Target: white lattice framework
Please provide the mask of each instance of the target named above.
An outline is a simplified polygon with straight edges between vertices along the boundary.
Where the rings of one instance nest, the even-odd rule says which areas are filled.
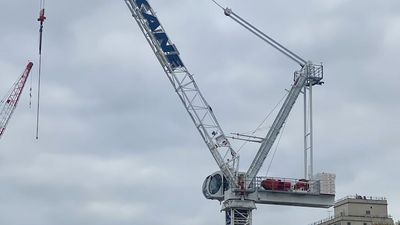
[[[210,151],[221,170],[224,174],[231,184],[236,184],[235,172],[238,164],[238,157],[236,153],[232,148],[229,142],[221,128],[214,114],[212,109],[204,98],[197,85],[192,74],[188,70],[181,60],[179,53],[175,46],[168,37],[163,27],[157,18],[153,10],[147,1],[143,0],[125,0],[128,7],[160,63],[164,71],[193,121],[201,136],[207,145]]]

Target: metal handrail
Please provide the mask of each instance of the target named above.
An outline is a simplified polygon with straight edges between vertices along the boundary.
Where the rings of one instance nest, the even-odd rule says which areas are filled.
[[[391,219],[392,217],[391,215],[385,216],[374,216],[370,215],[360,216],[348,215],[344,215],[346,216],[331,216],[327,218],[323,219],[320,220],[310,224],[308,225],[319,225],[335,219],[337,218],[348,217],[361,217],[372,218],[387,219]]]
[[[337,203],[344,200],[349,199],[356,199],[373,200],[388,200],[384,197],[379,197],[367,196],[359,195],[355,194],[357,195],[349,195],[340,199],[336,200],[336,204]]]
[[[309,224],[310,225],[318,225],[334,219],[337,217],[334,216],[330,216],[330,217],[323,219],[320,220],[316,222]]]

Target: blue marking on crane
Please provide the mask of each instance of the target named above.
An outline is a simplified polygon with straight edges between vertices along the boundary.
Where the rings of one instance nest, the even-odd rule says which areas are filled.
[[[147,0],[135,0],[135,1],[139,8],[141,8],[143,4],[149,7],[150,7],[149,2],[148,4]]]
[[[145,14],[142,10],[142,14],[143,16],[147,21],[152,32],[154,32],[160,25],[159,21],[158,21],[157,17],[154,16],[146,13]]]
[[[167,60],[173,69],[180,67],[184,67],[184,65],[175,46],[171,43],[168,37],[164,31],[157,30],[161,25],[157,17],[151,14],[146,13],[148,12],[152,13],[149,3],[145,0],[135,0],[137,6],[141,9],[141,13],[143,17],[147,22],[152,33],[157,40],[159,45],[164,53]],[[147,11],[143,6],[144,6],[148,7]]]
[[[172,53],[177,52],[177,50],[175,46],[168,43],[169,40],[168,39],[167,35],[164,33],[154,33],[154,34],[156,38],[160,44],[162,50],[167,53]]]
[[[171,65],[172,68],[174,69],[178,67],[184,67],[183,63],[180,58],[178,54],[169,54],[171,55],[166,55],[166,57],[168,61]]]

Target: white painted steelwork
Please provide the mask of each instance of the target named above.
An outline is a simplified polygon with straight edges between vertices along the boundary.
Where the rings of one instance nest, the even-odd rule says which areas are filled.
[[[234,170],[237,170],[238,161],[238,157],[236,153],[232,148],[228,140],[222,130],[214,114],[212,109],[203,96],[196,83],[193,76],[184,65],[181,59],[178,51],[173,43],[168,37],[163,27],[157,18],[154,11],[146,0],[125,0],[128,7],[156,56],[172,85],[190,116],[222,172],[232,185],[237,184]],[[230,154],[230,158],[223,157]]]
[[[327,208],[333,205],[335,194],[320,194],[319,189],[319,181],[311,180],[294,180],[283,184],[285,188],[278,187],[282,184],[282,180],[265,180],[279,186],[276,188],[271,188],[267,185],[263,186],[261,179],[256,177],[299,95],[303,91],[306,99],[306,93],[313,85],[322,84],[323,72],[323,65],[317,65],[303,59],[283,46],[273,39],[262,32],[240,17],[228,8],[224,9],[224,13],[257,36],[300,65],[300,69],[294,73],[294,81],[288,94],[278,114],[265,138],[251,137],[254,142],[261,142],[261,146],[247,172],[238,172],[239,157],[233,149],[218,123],[212,110],[201,93],[193,77],[182,62],[178,50],[168,37],[153,10],[147,0],[124,0],[160,63],[163,69],[217,163],[220,170],[207,177],[203,184],[203,193],[206,198],[223,201],[223,211],[225,211],[227,225],[252,225],[252,210],[256,208],[255,204],[270,204],[315,207]],[[305,129],[305,138],[311,132]],[[310,141],[306,143],[312,143],[312,135]],[[305,150],[309,145],[305,143]],[[223,155],[230,155],[228,159]]]

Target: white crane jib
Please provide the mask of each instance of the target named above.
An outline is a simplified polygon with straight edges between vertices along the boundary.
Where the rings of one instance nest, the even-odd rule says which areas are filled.
[[[176,47],[168,37],[164,29],[147,0],[125,0],[128,7],[160,63],[167,76],[187,111],[218,165],[224,175],[229,181],[231,185],[236,185],[236,176],[235,172],[238,164],[238,156],[231,146],[229,141],[222,130],[211,108],[200,91],[192,75],[185,66]],[[229,154],[230,158],[222,157]]]

